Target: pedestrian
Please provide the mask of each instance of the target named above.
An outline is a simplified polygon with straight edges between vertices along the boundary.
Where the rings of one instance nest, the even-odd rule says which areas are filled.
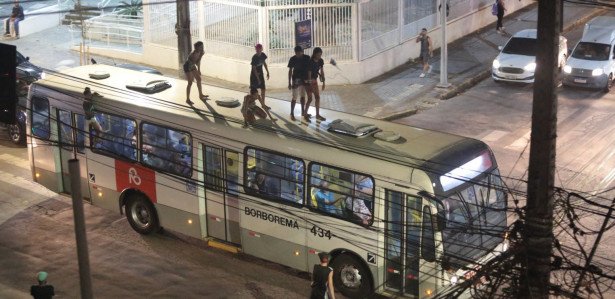
[[[288,82],[289,80],[288,88],[292,91],[291,110],[290,114],[292,121],[296,120],[294,114],[294,110],[297,97],[300,97],[301,109],[301,116],[309,123],[311,115],[308,114],[305,105],[305,97],[306,95],[305,82],[307,78],[307,73],[310,57],[304,54],[304,52],[301,46],[294,47],[295,55],[290,58],[288,64],[289,71],[288,74]]]
[[[419,57],[423,65],[423,70],[419,77],[424,78],[426,73],[431,72],[431,67],[429,64],[429,60],[433,53],[431,38],[427,34],[427,29],[423,27],[419,35],[416,39],[416,43],[420,43],[420,55]]]
[[[271,107],[265,105],[266,88],[265,84],[265,80],[263,70],[263,65],[267,73],[266,77],[268,81],[270,76],[267,63],[266,64],[267,55],[263,52],[263,48],[262,44],[256,44],[255,49],[256,52],[253,56],[251,62],[250,89],[260,89],[261,91],[260,101],[263,108],[267,110]]]
[[[10,36],[10,22],[13,22],[13,25],[15,33],[17,40],[20,36],[19,31],[19,22],[24,20],[25,18],[23,7],[20,5],[18,0],[14,0],[14,4],[10,18],[7,18],[4,23],[5,27],[5,36]]]
[[[319,252],[318,255],[320,260],[320,264],[315,264],[313,269],[311,286],[312,288],[311,295],[310,299],[322,299],[326,298],[331,299],[335,299],[335,294],[333,282],[333,269],[328,266],[329,260],[329,254],[325,252]]]
[[[54,287],[51,285],[47,284],[47,278],[49,273],[42,271],[37,273],[38,285],[32,285],[30,289],[31,296],[35,299],[50,299],[55,296]]]
[[[307,94],[307,101],[305,107],[306,112],[309,108],[310,104],[312,100],[312,95],[314,95],[316,114],[316,119],[319,121],[324,121],[327,119],[319,114],[320,108],[320,93],[318,83],[319,77],[322,84],[322,90],[325,91],[325,81],[324,66],[324,62],[322,58],[322,49],[319,47],[314,48],[309,64],[307,80],[307,86],[306,90]]]
[[[199,41],[194,44],[194,51],[191,52],[183,66],[183,69],[186,75],[188,82],[186,92],[186,103],[190,105],[194,104],[190,99],[190,92],[193,81],[196,79],[197,87],[199,94],[199,98],[204,101],[208,99],[208,95],[204,95],[202,91],[201,78],[201,60],[204,54],[204,45],[202,41]]]
[[[504,0],[496,0],[497,12],[497,16],[496,31],[501,34],[504,34],[504,30],[505,28],[503,25],[503,17],[506,10],[507,10],[504,3]]]

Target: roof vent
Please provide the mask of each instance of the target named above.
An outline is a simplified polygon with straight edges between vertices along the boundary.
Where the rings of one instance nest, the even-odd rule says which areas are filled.
[[[375,132],[378,132],[379,130],[376,126],[372,124],[360,123],[348,120],[337,119],[331,122],[328,130],[332,132],[338,133],[355,137],[363,137]]]
[[[148,94],[152,94],[160,92],[167,89],[171,87],[171,84],[166,80],[154,80],[147,82],[139,81],[131,83],[126,85],[126,88],[136,91]]]
[[[241,104],[238,99],[233,98],[229,97],[223,97],[215,101],[218,106],[230,108],[234,108],[240,106]]]
[[[401,138],[400,134],[392,131],[382,131],[374,134],[374,137],[377,139],[389,142],[392,142],[397,140]]]
[[[110,77],[110,75],[108,72],[104,71],[96,71],[92,73],[89,73],[89,77],[93,79],[100,80],[105,79]]]

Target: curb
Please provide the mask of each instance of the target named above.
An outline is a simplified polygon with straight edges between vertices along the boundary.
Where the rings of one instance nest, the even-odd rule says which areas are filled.
[[[482,81],[488,78],[491,73],[491,69],[487,69],[482,71],[481,71],[474,76],[461,82],[445,92],[440,94],[436,99],[443,100],[448,100],[469,89],[475,86]],[[563,28],[562,33],[570,32],[572,29],[585,23],[596,16],[604,13],[606,9],[596,9],[595,11],[582,17],[567,25]],[[379,118],[380,119],[389,121],[413,115],[418,113],[419,109],[414,108],[395,113],[390,115]]]

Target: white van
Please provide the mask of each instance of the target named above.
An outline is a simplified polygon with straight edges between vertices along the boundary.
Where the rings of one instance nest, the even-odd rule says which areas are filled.
[[[615,65],[615,17],[605,16],[600,16],[593,19],[585,25],[583,36],[574,49],[563,70],[563,75],[562,82],[564,86],[573,86],[595,88],[602,89],[606,92],[610,91],[614,83]]]

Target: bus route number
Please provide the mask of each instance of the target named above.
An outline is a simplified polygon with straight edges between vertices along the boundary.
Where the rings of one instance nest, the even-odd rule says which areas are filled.
[[[318,236],[318,237],[331,239],[332,235],[330,230],[326,230],[314,225],[311,229],[310,231],[314,236]]]

